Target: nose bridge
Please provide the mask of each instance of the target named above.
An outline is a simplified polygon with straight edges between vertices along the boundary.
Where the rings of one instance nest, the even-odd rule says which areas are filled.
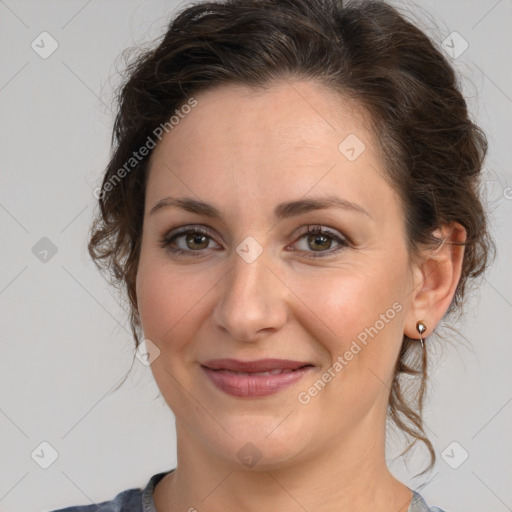
[[[230,271],[227,275],[222,288],[222,296],[215,306],[214,319],[218,327],[229,332],[231,337],[239,340],[248,341],[254,340],[260,335],[262,330],[278,329],[286,319],[286,307],[284,297],[280,297],[282,290],[278,280],[270,270],[271,263],[268,254],[258,242],[252,237],[248,237],[241,242],[232,254]]]

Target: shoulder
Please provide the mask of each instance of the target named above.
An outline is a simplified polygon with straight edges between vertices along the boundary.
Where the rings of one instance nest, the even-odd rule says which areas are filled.
[[[413,490],[413,497],[409,508],[407,512],[447,512],[442,509],[436,506],[429,507],[422,496],[417,492]]]
[[[116,495],[114,499],[97,503],[86,505],[71,506],[53,511],[52,512],[143,512],[142,501],[142,490],[133,488],[123,491]]]
[[[173,470],[169,471],[158,473],[152,476],[147,483],[144,489],[140,488],[133,488],[125,490],[117,494],[113,500],[106,501],[84,505],[71,506],[54,510],[49,512],[154,512],[152,495],[155,486],[163,477]]]
[[[130,489],[120,492],[113,500],[86,505],[72,506],[52,511],[53,512],[142,512],[142,489]]]

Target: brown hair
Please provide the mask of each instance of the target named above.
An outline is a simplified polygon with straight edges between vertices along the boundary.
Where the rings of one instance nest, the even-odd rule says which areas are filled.
[[[485,214],[479,196],[479,177],[487,148],[485,135],[470,119],[452,67],[424,33],[387,4],[377,1],[347,2],[345,6],[341,0],[228,0],[194,4],[180,12],[171,22],[163,38],[155,48],[145,52],[127,67],[127,78],[119,91],[119,108],[113,131],[113,153],[105,173],[99,198],[99,211],[91,229],[89,252],[98,267],[111,277],[111,283],[124,288],[130,302],[130,320],[136,347],[141,342],[141,326],[137,311],[135,284],[142,234],[145,190],[149,155],[126,167],[134,151],[146,145],[149,137],[195,94],[223,83],[236,83],[254,87],[263,87],[283,78],[311,79],[359,102],[369,113],[386,165],[387,177],[400,195],[404,206],[409,249],[413,255],[419,244],[437,242],[432,234],[435,229],[452,221],[459,221],[467,231],[462,272],[449,312],[460,311],[468,279],[480,275],[485,269],[494,246],[488,231]],[[389,399],[389,418],[412,439],[405,452],[418,440],[423,441],[431,454],[431,468],[436,460],[434,450],[424,431],[422,413],[427,373],[427,351],[416,357],[417,342],[404,336]],[[419,383],[412,399],[406,399],[405,375],[416,376]]]

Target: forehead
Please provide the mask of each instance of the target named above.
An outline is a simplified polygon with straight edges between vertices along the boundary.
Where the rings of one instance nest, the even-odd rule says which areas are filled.
[[[318,149],[323,153],[327,150],[337,150],[339,137],[352,133],[369,142],[370,133],[367,112],[360,104],[315,82],[281,81],[263,88],[256,89],[237,84],[220,85],[196,96],[197,106],[187,115],[183,115],[178,125],[173,128],[166,138],[170,145],[179,146],[189,138],[202,139],[202,148],[219,150],[229,146],[231,152],[237,148],[246,152],[263,146],[267,151],[292,149],[296,151]],[[217,156],[221,156],[217,150]]]
[[[353,201],[370,201],[385,187],[389,188],[383,177],[383,163],[369,126],[369,119],[365,110],[356,103],[314,82],[283,81],[261,90],[233,84],[219,86],[195,96],[197,103],[162,140],[154,151],[151,160],[147,192],[148,204],[161,198],[164,191],[178,194],[195,195],[210,202],[223,202],[222,207],[227,207],[226,199],[256,198],[271,203],[283,199],[296,198],[314,190],[315,194],[340,191],[346,199]],[[394,192],[390,189],[387,193],[390,199]]]

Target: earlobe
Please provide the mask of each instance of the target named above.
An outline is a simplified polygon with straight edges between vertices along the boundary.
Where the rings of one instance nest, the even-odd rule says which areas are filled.
[[[418,332],[420,337],[421,347],[423,348],[424,345],[423,340],[424,333],[426,332],[427,328],[427,327],[423,321],[421,320],[416,323],[416,329]]]
[[[461,224],[454,222],[437,229],[433,234],[440,241],[438,245],[423,249],[420,262],[416,265],[415,280],[412,295],[412,301],[405,327],[405,335],[413,339],[421,339],[417,328],[417,322],[421,321],[426,328],[421,335],[423,339],[430,334],[445,314],[451,303],[460,279],[464,254],[464,245],[466,238],[466,230]]]

